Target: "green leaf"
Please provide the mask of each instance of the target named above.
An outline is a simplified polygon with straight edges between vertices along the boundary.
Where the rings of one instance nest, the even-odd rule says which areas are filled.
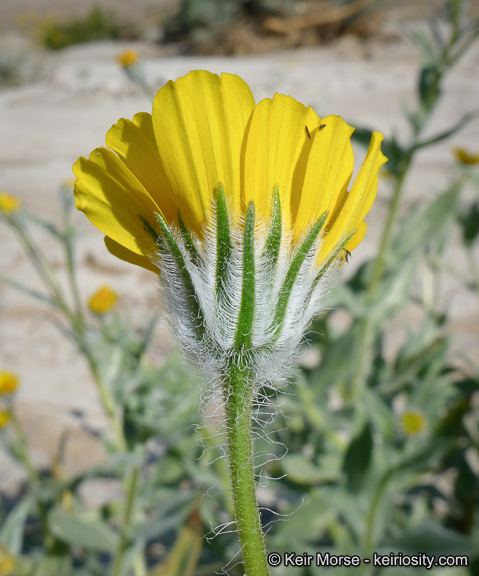
[[[329,212],[325,211],[313,226],[297,251],[291,263],[280,291],[276,308],[275,315],[273,322],[273,330],[277,329],[281,326],[287,311],[288,302],[295,282],[303,263],[310,252],[323,227]],[[278,335],[279,338],[279,330]]]
[[[429,36],[410,27],[399,21],[397,25],[408,37],[415,45],[420,50],[421,60],[424,65],[430,65],[438,60],[438,55],[434,44]]]
[[[40,292],[21,283],[14,279],[0,273],[0,283],[2,283],[28,295],[38,300],[46,303],[54,308],[58,308],[58,303],[54,300],[48,296]]]
[[[359,435],[353,438],[346,452],[343,463],[343,472],[345,473],[347,486],[350,491],[356,493],[360,491],[362,487],[370,465],[373,448],[373,441],[370,423],[366,422]]]
[[[273,270],[275,270],[279,254],[282,235],[282,220],[280,200],[278,187],[275,185],[273,201],[272,215],[268,237],[261,258],[265,260],[271,268]]]
[[[246,216],[244,230],[243,253],[243,268],[242,291],[240,309],[235,337],[235,347],[237,351],[244,347],[247,349],[251,347],[252,341],[252,329],[254,320],[255,308],[255,265],[254,240],[255,208],[254,203],[252,200],[248,206]]]
[[[411,149],[412,152],[416,151],[422,148],[430,146],[438,143],[448,138],[453,135],[460,130],[465,126],[472,120],[478,116],[478,112],[473,112],[465,115],[452,127],[424,141],[416,143]]]
[[[378,394],[372,390],[366,388],[363,398],[364,405],[366,413],[370,415],[371,421],[381,436],[383,438],[387,441],[393,441],[395,434],[396,424],[395,417],[390,407],[386,405]]]
[[[442,244],[448,236],[449,230],[454,221],[457,211],[457,207],[461,186],[456,182],[445,192],[436,197],[433,201],[408,215],[404,220],[399,230],[391,243],[391,247],[389,251],[387,265],[390,270],[394,270],[398,268],[407,256],[431,244]]]
[[[10,551],[14,555],[18,555],[21,553],[23,546],[23,537],[25,529],[25,524],[28,516],[31,512],[34,505],[33,501],[29,496],[19,501],[17,505],[9,514],[0,528],[0,540]]]
[[[217,243],[216,284],[216,292],[218,300],[223,300],[227,284],[226,280],[228,273],[228,269],[232,252],[232,244],[228,211],[224,187],[222,183],[219,183],[217,193],[216,215],[217,219],[216,225]]]
[[[440,84],[443,72],[439,66],[440,65],[432,64],[422,68],[420,72],[418,84],[418,91],[421,103],[425,109],[428,109],[436,102],[440,95]]]
[[[191,277],[189,273],[182,253],[164,218],[157,212],[156,218],[161,230],[163,240],[172,257],[175,261],[181,276],[187,299],[192,319],[194,323],[198,338],[201,339],[204,331],[204,326],[203,313],[200,306]],[[160,252],[162,249],[161,243],[159,244]]]
[[[459,534],[440,525],[433,520],[428,520],[416,528],[408,531],[388,543],[388,548],[396,549],[409,554],[425,553],[431,555],[467,555],[471,558],[478,557],[479,549],[471,540]]]
[[[106,524],[102,522],[75,515],[59,510],[54,510],[49,514],[48,521],[49,529],[58,539],[73,545],[79,545],[91,550],[112,553],[118,548],[120,540],[118,535]]]
[[[70,576],[72,563],[71,557],[67,555],[49,555],[42,558],[38,564],[37,567],[33,573],[33,576]]]
[[[193,263],[199,265],[202,261],[201,257],[181,217],[180,211],[178,213],[178,219],[180,231],[185,247]]]
[[[281,467],[289,481],[304,485],[313,485],[328,482],[335,481],[337,477],[336,470],[327,470],[315,464],[301,455],[292,453],[285,456],[281,461]]]
[[[388,319],[393,317],[410,302],[410,294],[413,286],[416,280],[415,273],[419,260],[418,254],[414,254],[402,262],[395,271],[391,272],[383,278],[380,284],[374,301],[369,312],[371,322],[376,324],[378,327],[382,327]]]
[[[465,210],[459,215],[459,221],[462,231],[463,240],[466,246],[471,247],[474,243],[479,233],[479,202],[475,201]]]

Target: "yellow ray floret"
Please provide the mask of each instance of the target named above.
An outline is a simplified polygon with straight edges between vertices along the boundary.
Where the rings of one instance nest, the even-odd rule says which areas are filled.
[[[363,221],[376,195],[378,170],[386,160],[380,151],[381,134],[374,132],[368,154],[349,193],[348,188],[353,170],[353,155],[350,139],[353,129],[337,116],[319,118],[315,112],[289,97],[276,94],[273,99],[265,99],[256,105],[248,85],[237,76],[226,74],[218,76],[205,71],[194,71],[174,82],[170,81],[159,91],[154,101],[152,114],[139,113],[131,120],[122,119],[107,132],[106,141],[108,148],[94,149],[89,159],[81,158],[74,164],[76,205],[105,234],[108,250],[120,258],[155,271],[155,245],[144,228],[143,220],[155,227],[155,213],[161,214],[167,223],[177,223],[179,213],[187,228],[201,238],[211,218],[211,210],[220,181],[224,186],[230,210],[238,217],[245,213],[248,202],[254,199],[258,221],[267,223],[271,215],[273,190],[278,187],[285,231],[289,232],[294,246],[306,234],[313,223],[327,210],[326,232],[318,258],[318,264],[326,261],[341,240],[356,229],[346,248],[350,251],[359,244],[367,228]]]

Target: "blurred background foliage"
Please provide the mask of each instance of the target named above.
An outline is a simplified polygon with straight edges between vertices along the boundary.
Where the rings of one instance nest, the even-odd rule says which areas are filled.
[[[381,20],[381,3],[377,0],[182,0],[175,11],[160,14],[151,23],[157,32],[150,31],[148,35],[155,37],[160,43],[175,43],[181,52],[199,54],[233,54],[256,53],[279,48],[289,48],[326,42],[348,33],[366,37],[376,30]],[[84,15],[61,19],[52,17],[37,22],[34,16],[28,15],[19,21],[24,27],[32,29],[42,45],[49,49],[58,50],[71,45],[100,40],[131,40],[141,38],[145,31],[144,26],[137,18],[127,19],[118,15],[113,9],[109,10],[96,6]]]
[[[166,41],[180,41],[187,53],[222,54],[240,54],[265,51],[280,47],[295,47],[322,43],[347,33],[353,33],[360,36],[367,36],[375,28],[380,18],[377,9],[380,3],[374,0],[201,0],[182,0],[181,6],[177,13],[166,19],[163,23]]]
[[[259,410],[255,444],[260,502],[269,551],[371,555],[393,552],[468,555],[468,567],[408,569],[408,573],[474,576],[479,575],[479,365],[475,358],[452,356],[448,309],[436,301],[434,285],[440,275],[449,274],[479,298],[479,152],[456,149],[456,168],[443,190],[405,214],[402,204],[406,177],[417,153],[447,139],[476,117],[477,111],[453,120],[449,129],[431,136],[428,122],[446,87],[447,74],[479,34],[479,21],[468,18],[464,1],[451,0],[430,24],[429,32],[407,31],[421,52],[422,64],[417,76],[417,98],[408,111],[410,139],[389,138],[384,145],[390,205],[377,255],[362,265],[346,283],[335,285],[326,303],[334,311],[317,317],[304,345],[314,362],[305,363],[285,393],[271,398],[271,407]],[[0,496],[0,576],[121,576],[208,576],[225,568],[233,576],[243,574],[236,564],[238,549],[220,427],[211,420],[202,426],[199,385],[174,354],[159,367],[150,362],[148,353],[156,323],[156,312],[144,326],[134,329],[116,301],[114,289],[102,285],[85,304],[77,288],[71,185],[61,190],[64,220],[54,223],[40,220],[6,194],[0,195],[0,216],[14,231],[43,282],[43,289],[23,285],[19,279],[1,276],[2,283],[44,302],[51,311],[52,320],[76,345],[91,370],[111,430],[104,434],[85,426],[89,434],[101,437],[108,457],[104,463],[70,476],[62,466],[67,437],[61,441],[54,463],[37,471],[28,450],[28,435],[16,416],[12,375],[0,373],[0,434],[7,451],[25,468],[27,478],[15,496]],[[193,35],[209,20],[218,23],[241,11],[290,11],[290,3],[234,1],[220,4],[206,0],[195,17],[193,2],[185,1],[171,28],[184,27]],[[388,326],[411,302],[421,310],[419,323],[409,326],[402,346],[391,355],[386,349]],[[54,268],[35,239],[38,228],[49,233],[62,247],[70,285],[59,285]],[[83,488],[93,481],[116,487],[103,505],[88,507]],[[453,236],[459,236],[468,264],[468,274],[459,274],[446,252]],[[142,74],[134,74],[135,58],[122,64],[132,81],[145,84]],[[364,563],[353,572],[365,576],[379,575],[382,571]],[[367,144],[371,131],[366,126],[355,131],[357,143]],[[295,575],[310,576],[316,568],[296,568]],[[292,569],[281,567],[270,570],[274,575],[288,574]],[[388,575],[404,575],[404,568],[387,568]],[[335,567],[335,576],[348,575],[350,568]],[[476,195],[464,194],[466,184],[473,187]],[[205,405],[205,415],[214,407]]]

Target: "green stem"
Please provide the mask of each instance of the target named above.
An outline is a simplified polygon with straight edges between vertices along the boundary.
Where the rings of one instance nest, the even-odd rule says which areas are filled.
[[[67,262],[67,267],[69,282],[73,297],[78,325],[83,332],[84,327],[83,322],[83,316],[81,298],[79,293],[78,284],[76,280],[75,265],[74,255],[72,243],[72,239],[68,237],[64,239]]]
[[[97,364],[80,335],[77,336],[79,337],[78,344],[86,357],[96,384],[100,397],[101,401],[109,421],[114,437],[117,449],[121,452],[127,452],[127,446],[123,430],[123,424],[122,419],[118,414],[115,402],[108,388],[103,381],[99,372]]]
[[[374,535],[375,521],[378,509],[383,497],[388,484],[388,481],[390,476],[391,470],[389,470],[383,475],[377,488],[375,494],[367,519],[366,526],[366,532],[364,544],[364,552],[367,556],[372,553],[374,549]]]
[[[129,531],[130,525],[133,515],[137,491],[139,476],[139,466],[135,464],[134,468],[131,472],[127,482],[126,501],[120,531],[120,542],[115,555],[110,576],[121,576],[124,574],[125,566],[124,567],[125,556],[129,546]]]
[[[253,396],[253,387],[247,371],[232,362],[227,376],[224,383],[224,395],[226,412],[229,466],[237,526],[246,576],[265,576],[269,575],[266,558],[266,553],[255,492],[252,441],[251,432],[252,428],[251,419]]]
[[[387,253],[390,245],[391,237],[398,215],[405,177],[407,173],[413,156],[409,153],[404,159],[401,171],[397,178],[386,224],[382,236],[378,255],[374,262],[371,278],[367,292],[368,301],[372,305],[376,296],[379,285],[385,269]],[[353,376],[351,384],[351,399],[354,403],[362,396],[367,378],[367,371],[370,364],[370,359],[373,336],[373,328],[370,315],[365,315],[358,321],[358,332],[353,353]]]

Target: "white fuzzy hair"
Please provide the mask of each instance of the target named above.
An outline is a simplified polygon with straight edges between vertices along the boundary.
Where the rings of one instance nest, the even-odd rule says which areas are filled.
[[[216,211],[214,206],[210,223],[204,227],[202,241],[191,235],[202,262],[192,260],[179,229],[170,224],[169,228],[183,256],[203,317],[204,335],[199,339],[195,326],[198,319],[192,318],[179,267],[172,255],[164,250],[156,254],[156,263],[160,269],[160,291],[167,304],[169,324],[183,352],[201,372],[208,387],[205,405],[222,394],[217,388],[223,380],[226,368],[232,360],[249,367],[255,390],[265,386],[276,390],[287,382],[297,362],[298,351],[304,334],[314,315],[319,309],[338,267],[338,257],[318,282],[317,255],[321,245],[321,235],[315,242],[301,266],[290,295],[285,316],[279,331],[272,328],[280,291],[291,263],[301,242],[294,246],[290,234],[283,231],[277,263],[272,262],[263,253],[269,229],[266,222],[255,223],[254,245],[255,259],[255,311],[252,329],[252,347],[238,351],[234,346],[242,295],[244,218],[234,220],[230,212],[232,250],[224,280],[222,294],[219,298],[216,290],[217,240]],[[310,227],[302,237],[307,237]]]

